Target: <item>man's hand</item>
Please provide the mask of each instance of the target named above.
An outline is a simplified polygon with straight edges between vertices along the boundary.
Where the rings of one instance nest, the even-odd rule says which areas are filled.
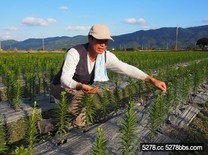
[[[93,88],[88,90],[82,90],[84,93],[89,94],[93,94],[97,93],[98,89],[98,87]]]
[[[98,89],[98,87],[95,87],[95,88],[89,85],[84,84],[80,84],[80,82],[77,86],[78,90],[82,90],[84,93],[89,94],[93,94],[97,93]]]
[[[165,82],[161,81],[149,76],[148,76],[143,80],[151,83],[152,83],[152,84],[164,92],[168,91],[167,90],[167,88]]]

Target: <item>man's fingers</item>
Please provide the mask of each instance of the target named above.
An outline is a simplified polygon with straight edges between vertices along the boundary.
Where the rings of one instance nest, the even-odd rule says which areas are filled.
[[[83,90],[84,93],[89,94],[93,94],[97,93],[98,89],[98,87],[95,88],[94,88],[87,90]]]
[[[164,85],[163,83],[160,87],[160,89],[164,92],[168,91],[167,90],[165,83]]]

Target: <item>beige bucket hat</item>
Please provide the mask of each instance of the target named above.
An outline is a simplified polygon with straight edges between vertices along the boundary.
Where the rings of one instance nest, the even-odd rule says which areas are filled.
[[[104,39],[113,40],[111,36],[110,37],[110,32],[107,26],[103,24],[96,24],[92,26],[88,34],[89,35],[90,35],[97,39]]]

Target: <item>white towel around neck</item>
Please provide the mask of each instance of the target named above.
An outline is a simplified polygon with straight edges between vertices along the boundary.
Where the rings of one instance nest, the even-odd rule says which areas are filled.
[[[107,71],[105,65],[105,52],[101,53],[103,54],[98,54],[96,59],[95,66],[95,74],[94,81],[98,81],[102,82],[110,80],[109,79],[107,75]]]

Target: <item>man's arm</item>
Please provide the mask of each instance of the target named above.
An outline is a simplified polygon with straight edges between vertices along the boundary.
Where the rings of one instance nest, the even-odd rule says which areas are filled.
[[[143,80],[146,82],[148,82],[152,84],[164,92],[168,91],[167,90],[166,84],[162,81],[156,79],[150,76],[148,76]]]
[[[115,72],[127,75],[128,76],[148,82],[149,82],[164,92],[166,92],[167,88],[166,89],[166,84],[162,81],[156,79],[150,76],[141,70],[134,66],[128,64],[121,61],[112,53],[108,51],[107,50],[106,57],[106,68],[107,68]]]
[[[108,51],[106,51],[106,68],[111,70],[117,73],[126,75],[133,78],[143,80],[147,77],[147,74],[145,73],[141,70],[136,67],[121,61],[122,60],[120,60],[112,53]]]
[[[76,81],[72,79],[74,75],[76,67],[77,63],[78,64],[80,57],[79,59],[79,55],[77,51],[75,51],[77,50],[73,48],[71,49],[66,53],[64,63],[62,70],[61,81],[62,86],[65,88],[76,88],[76,86],[78,82],[76,82]]]

